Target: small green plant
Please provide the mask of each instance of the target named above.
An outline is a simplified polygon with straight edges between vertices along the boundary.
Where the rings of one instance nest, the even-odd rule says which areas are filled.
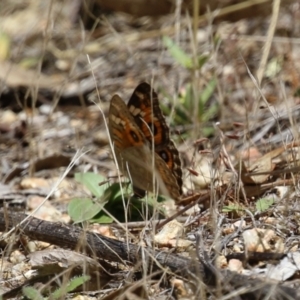
[[[231,205],[223,206],[222,211],[224,213],[235,213],[242,212],[246,209],[245,208],[239,205],[235,204],[229,204]]]
[[[195,122],[195,117],[194,111],[198,111],[197,118],[197,122],[204,123],[208,121],[218,113],[219,107],[217,103],[208,105],[208,102],[211,98],[215,90],[217,82],[215,78],[212,78],[201,92],[195,93],[191,84],[189,84],[185,87],[184,92],[179,95],[179,105],[176,105],[175,110],[175,114],[173,120],[174,125],[184,125]],[[194,69],[200,70],[207,61],[209,57],[208,55],[201,55],[194,59],[186,53],[168,37],[164,36],[163,39],[163,43],[175,61],[183,67],[191,71],[196,70]],[[204,137],[213,133],[213,127],[206,126],[202,128]],[[170,109],[167,107],[161,107],[166,115],[170,115]]]
[[[260,198],[260,199],[256,201],[256,210],[259,212],[263,212],[267,210],[269,208],[274,204],[274,199],[270,198]]]
[[[203,65],[204,65],[208,58],[209,57],[205,55],[201,55],[197,57],[196,62],[196,66],[192,58],[187,54],[167,36],[163,36],[163,43],[164,45],[168,50],[171,55],[177,63],[178,63],[185,68],[189,69],[198,68],[196,69],[201,69]]]
[[[82,276],[72,278],[67,284],[66,286],[63,286],[59,288],[55,291],[48,297],[43,297],[43,296],[40,291],[34,288],[29,286],[27,287],[23,287],[22,292],[24,296],[31,300],[47,300],[49,299],[53,300],[66,298],[65,297],[66,294],[72,292],[78,287],[90,280],[90,276],[86,275],[82,275]]]
[[[191,119],[192,113],[195,108],[195,103],[199,104],[198,105],[198,115],[197,119],[199,123],[206,123],[218,113],[218,105],[214,104],[208,107],[208,102],[212,95],[215,89],[216,85],[216,80],[212,79],[205,88],[199,95],[198,101],[195,100],[194,91],[193,93],[192,85],[187,85],[184,93],[179,96],[179,102],[182,105],[175,108],[176,115],[178,116],[176,120],[177,124],[183,125],[187,123],[187,120],[192,121]],[[213,127],[205,126],[207,127],[203,127],[203,135],[207,136],[213,133]]]
[[[91,219],[99,213],[100,213],[111,195],[111,191],[104,185],[100,185],[98,184],[104,181],[104,177],[93,173],[88,172],[86,173],[75,173],[75,180],[83,185],[91,192],[95,199],[92,199],[87,197],[79,198],[73,198],[69,204],[68,209],[68,213],[75,223],[83,222]]]
[[[259,198],[255,203],[255,209],[254,207],[250,208],[248,208],[252,213],[261,212],[259,213],[267,211],[274,203],[274,199],[270,198]],[[225,213],[234,213],[239,215],[244,212],[245,212],[246,208],[242,206],[243,205],[234,204],[230,204],[226,206],[223,206],[222,208],[222,212]]]
[[[68,213],[74,222],[75,223],[80,223],[86,221],[97,223],[112,223],[116,219],[123,223],[127,219],[136,221],[145,219],[145,207],[148,206],[148,213],[151,214],[156,203],[156,201],[161,201],[164,199],[160,197],[156,200],[149,197],[146,199],[140,199],[132,196],[132,191],[128,183],[121,183],[121,187],[119,183],[114,183],[109,186],[107,185],[98,185],[106,179],[102,175],[87,172],[89,173],[79,173],[75,174],[75,179],[86,187],[92,194],[93,198],[84,197],[80,198],[73,198],[70,202],[68,208]],[[125,217],[124,202],[127,209],[128,214],[126,218]]]

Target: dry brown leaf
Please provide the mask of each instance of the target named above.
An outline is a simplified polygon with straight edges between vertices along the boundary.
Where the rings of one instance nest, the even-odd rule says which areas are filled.
[[[191,241],[180,238],[183,235],[184,229],[183,225],[176,220],[172,220],[164,226],[160,232],[154,236],[154,241],[160,246],[175,247],[179,248],[183,250],[189,247],[192,243]]]
[[[244,183],[249,184],[259,184],[263,183],[268,180],[269,174],[258,175],[254,176],[246,175],[249,173],[254,170],[256,172],[269,172],[275,169],[275,164],[272,164],[271,160],[268,158],[264,158],[264,157],[255,162],[255,164],[248,168],[246,167],[245,162],[241,162],[241,178]]]
[[[272,252],[283,253],[284,249],[284,246],[281,238],[277,236],[273,230],[257,228],[253,228],[255,229],[250,229],[243,232],[243,237],[246,251],[255,252]]]
[[[8,110],[3,111],[0,113],[1,119],[1,124],[11,125],[16,122],[18,121],[18,115],[14,112],[13,111],[8,109]]]
[[[98,224],[93,224],[92,227],[92,231],[96,233],[100,234],[107,237],[116,239],[116,236],[111,227],[111,226],[104,225]]]
[[[170,281],[176,292],[178,298],[179,297],[184,297],[188,295],[188,293],[183,280],[175,278],[172,278]]]
[[[0,61],[0,80],[4,81],[6,85],[12,88],[23,86],[22,87],[36,87],[50,90],[54,91],[58,91],[61,87],[64,82],[66,82],[66,78],[59,74],[48,76],[37,71],[29,70],[23,68],[16,64],[6,61]]]
[[[228,263],[228,269],[234,272],[240,273],[241,274],[244,268],[243,269],[243,264],[240,260],[236,259],[230,259]]]
[[[171,239],[178,238],[182,236],[184,230],[183,225],[176,220],[172,220],[164,226],[160,232],[154,236],[154,238],[155,242],[161,245],[167,245]]]
[[[38,210],[35,214],[35,216],[41,219],[49,221],[62,221],[62,214],[56,207],[51,204],[51,202],[47,201],[44,203],[45,198],[43,197],[37,196],[33,196],[27,201],[28,203],[28,208],[35,209],[41,205],[43,203],[43,204]]]
[[[276,164],[271,161],[285,151],[285,148],[281,147],[276,149],[269,152],[263,156],[258,159],[248,167],[247,167],[245,162],[241,162],[240,168],[241,172],[241,178],[244,183],[253,184],[260,184],[266,182],[269,176],[268,171],[269,172],[273,171],[276,165]],[[249,173],[264,173],[267,172],[268,174],[254,175],[246,175]]]
[[[46,188],[50,188],[51,184],[50,186],[49,181],[43,178],[30,177],[22,179],[20,183],[20,187],[23,189],[31,189],[42,188],[42,187]]]
[[[259,196],[267,190],[271,189],[270,188],[269,186],[266,186],[258,184],[256,185],[246,185],[244,186],[244,190],[248,198],[255,197]]]
[[[71,161],[71,157],[63,155],[57,154],[55,154],[50,156],[39,159],[38,159],[30,165],[29,163],[26,163],[13,169],[6,175],[5,180],[6,183],[13,179],[14,177],[18,176],[25,170],[29,168],[30,168],[35,171],[37,171],[45,169],[51,169],[60,167],[64,167],[68,166]]]
[[[216,266],[217,267],[221,269],[222,269],[226,268],[228,264],[227,265],[227,260],[225,256],[223,255],[221,255],[217,257],[216,260],[215,264]]]
[[[201,188],[205,188],[209,186],[211,184],[212,176],[212,158],[208,156],[205,156],[201,157],[201,155],[197,155],[197,161],[195,162],[196,166],[195,168],[195,172],[197,172],[198,176],[192,175],[194,176],[190,176],[192,182],[197,186]]]
[[[252,161],[259,159],[262,155],[256,147],[251,147],[247,149],[242,151],[237,155],[241,160]]]
[[[97,261],[93,259],[76,252],[68,250],[56,249],[47,250],[37,251],[28,255],[30,260],[30,263],[33,268],[44,268],[47,266],[51,266],[52,271],[57,269],[73,267],[80,266],[88,266],[89,268],[96,269],[100,266]]]

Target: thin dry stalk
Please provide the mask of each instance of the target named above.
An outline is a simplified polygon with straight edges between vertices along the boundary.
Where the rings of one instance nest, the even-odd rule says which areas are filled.
[[[271,20],[267,36],[267,39],[264,47],[259,67],[257,73],[258,84],[260,87],[263,78],[266,66],[270,51],[275,31],[278,18],[279,14],[280,5],[281,1],[279,0],[274,0],[273,3],[273,8]]]

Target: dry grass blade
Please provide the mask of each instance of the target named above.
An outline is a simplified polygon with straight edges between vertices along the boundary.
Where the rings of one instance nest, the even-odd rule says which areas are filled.
[[[257,73],[258,83],[260,87],[265,70],[266,66],[266,65],[269,55],[269,53],[271,48],[272,40],[274,36],[276,26],[279,14],[279,10],[281,2],[280,0],[274,0],[273,3],[273,11],[268,33],[266,43],[263,49],[263,51],[260,63]]]

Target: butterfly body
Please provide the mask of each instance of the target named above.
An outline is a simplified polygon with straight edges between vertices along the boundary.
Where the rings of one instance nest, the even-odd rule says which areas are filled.
[[[150,85],[146,83],[141,83],[134,91],[127,105],[124,102],[118,95],[113,96],[110,106],[109,115],[109,132],[112,140],[114,153],[119,167],[123,174],[130,178],[135,188],[148,191],[155,192],[169,196],[176,200],[179,199],[182,192],[182,173],[178,150],[176,148],[174,143],[169,136],[169,130],[161,111],[156,93],[152,90]]]

